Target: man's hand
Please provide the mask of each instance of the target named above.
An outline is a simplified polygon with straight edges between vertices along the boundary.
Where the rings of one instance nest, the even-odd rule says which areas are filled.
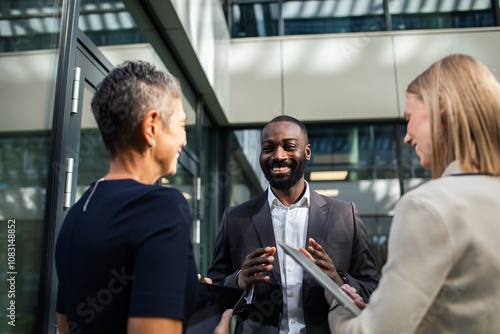
[[[273,268],[274,256],[273,256],[276,251],[276,247],[266,247],[257,249],[246,257],[241,270],[238,276],[237,285],[238,283],[239,288],[247,290],[253,287],[255,283],[260,282],[265,282],[269,281],[270,277],[268,276],[261,276],[262,272],[270,272]]]
[[[309,238],[310,245],[306,251],[304,248],[300,248],[300,251],[304,254],[329,276],[337,285],[341,286],[345,283],[338,274],[336,270],[335,266],[333,262],[320,244],[316,242],[313,238]]]

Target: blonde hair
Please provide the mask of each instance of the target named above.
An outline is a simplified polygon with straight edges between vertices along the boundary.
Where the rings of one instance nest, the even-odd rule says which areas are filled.
[[[457,54],[446,57],[436,62],[411,82],[407,89],[407,93],[414,94],[425,103],[430,119],[432,138],[432,163],[433,177],[437,178],[441,176],[444,170],[453,160],[457,160],[464,172],[477,173],[485,173],[500,176],[500,85],[491,72],[482,64],[471,56]]]

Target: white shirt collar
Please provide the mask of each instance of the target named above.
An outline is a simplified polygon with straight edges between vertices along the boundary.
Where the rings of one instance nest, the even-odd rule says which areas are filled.
[[[292,205],[299,206],[305,204],[309,209],[310,205],[310,189],[307,181],[305,180],[304,180],[306,187],[306,188],[302,197],[295,203]],[[280,205],[284,207],[284,206],[281,202],[275,195],[272,190],[270,186],[268,186],[268,202],[270,209],[271,207]]]

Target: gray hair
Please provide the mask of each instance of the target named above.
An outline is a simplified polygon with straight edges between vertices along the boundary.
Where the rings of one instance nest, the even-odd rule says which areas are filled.
[[[114,156],[120,151],[134,148],[141,149],[142,144],[140,138],[139,126],[148,111],[157,110],[164,126],[168,126],[169,118],[175,106],[176,99],[180,98],[182,93],[179,81],[171,74],[157,70],[153,65],[142,61],[127,61],[112,70],[98,86],[91,102],[92,110],[102,136],[105,145],[110,155]]]

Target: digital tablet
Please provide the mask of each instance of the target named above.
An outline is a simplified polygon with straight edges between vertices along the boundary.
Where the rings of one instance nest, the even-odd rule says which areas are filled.
[[[279,244],[287,254],[291,256],[294,260],[302,266],[304,270],[310,274],[315,280],[333,296],[335,297],[339,304],[346,308],[356,316],[360,314],[361,310],[347,294],[325,273],[313,262],[304,254],[298,250],[283,243],[279,243]]]
[[[199,282],[199,290],[197,306],[195,311],[189,318],[187,323],[186,334],[213,334],[213,329],[219,324],[223,312],[228,309],[233,309],[233,314],[236,314],[238,309],[246,303],[245,297],[245,291],[240,289]]]

